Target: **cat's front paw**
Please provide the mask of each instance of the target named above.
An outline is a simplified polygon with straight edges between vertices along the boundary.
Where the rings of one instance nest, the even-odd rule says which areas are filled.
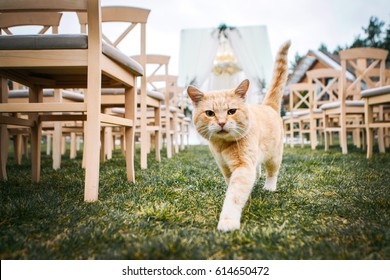
[[[226,232],[240,229],[240,222],[239,220],[224,218],[226,219],[220,219],[217,229],[221,231],[222,231]]]

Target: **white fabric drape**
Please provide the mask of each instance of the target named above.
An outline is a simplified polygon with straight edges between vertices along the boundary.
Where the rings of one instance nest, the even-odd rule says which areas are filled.
[[[238,64],[243,70],[245,74],[250,80],[252,85],[258,92],[262,90],[265,82],[265,87],[269,86],[272,74],[272,66],[273,64],[271,50],[266,26],[248,26],[246,27],[239,27],[226,31],[228,39],[235,57],[237,58]]]
[[[185,86],[192,84],[200,88],[210,74],[213,65],[213,61],[216,55],[218,47],[218,32],[211,28],[205,29],[189,29],[181,31],[181,43],[179,61],[179,69],[178,86]]]
[[[210,90],[217,90],[228,89],[237,87],[242,80],[243,80],[243,76],[241,72],[231,75],[226,73],[219,75],[211,74],[209,83],[208,88]]]

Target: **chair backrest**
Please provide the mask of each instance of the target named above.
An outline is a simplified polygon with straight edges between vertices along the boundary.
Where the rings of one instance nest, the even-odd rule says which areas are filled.
[[[0,0],[0,13],[11,13],[16,12],[20,13],[33,12],[87,12],[88,30],[88,65],[94,65],[95,70],[101,67],[100,59],[102,51],[101,22],[100,23],[101,14],[100,0],[79,0],[75,1],[63,0],[17,0],[19,1],[11,0]],[[100,85],[100,80],[99,83],[95,83]]]
[[[4,13],[0,14],[0,35],[4,33],[8,35],[13,35],[12,31],[9,28],[21,26],[40,26],[43,28],[36,34],[45,34],[52,27],[52,34],[58,34],[58,28],[63,13],[51,12],[47,13],[41,12],[30,12],[28,13]]]
[[[179,88],[177,83],[178,79],[178,76],[172,75],[153,75],[148,78],[148,82],[153,86],[154,90],[156,90],[165,94],[167,90],[169,95],[168,101],[170,106],[177,107],[178,109],[179,103]],[[166,101],[165,99],[165,104],[167,104]]]
[[[164,88],[165,104],[170,104],[170,100],[169,87],[169,74],[168,69],[170,58],[170,56],[162,55],[146,55],[145,58],[146,65],[145,66],[146,76],[145,74],[147,84],[150,88],[157,91],[162,88]],[[132,56],[133,59],[139,62],[142,56]]]
[[[375,82],[375,86],[378,87],[380,86],[380,82],[378,79],[379,76],[380,78],[380,69],[376,68],[371,70],[366,74]],[[384,74],[384,79],[383,86],[390,85],[390,71],[389,69],[385,69]],[[376,82],[375,80],[376,78]]]
[[[317,88],[315,93],[313,97],[313,108],[316,109],[325,103],[338,101],[339,95],[338,90],[339,92],[339,82],[341,75],[341,71],[333,69],[327,68],[319,69],[311,70],[306,73],[308,78],[308,83],[315,84]]]
[[[344,100],[359,100],[361,90],[385,85],[385,64],[388,53],[389,52],[383,49],[371,48],[351,48],[351,49],[340,51],[341,67],[342,66],[340,83],[341,99]],[[355,79],[349,83],[347,82],[346,75],[347,69],[355,74]]]
[[[125,23],[129,23],[129,26],[121,33],[117,39],[113,43],[103,32],[102,35],[103,39],[109,44],[114,47],[118,47],[118,46],[123,40],[138,24],[141,25],[141,55],[145,55],[145,43],[146,25],[150,10],[146,9],[132,7],[122,6],[106,6],[101,8],[102,23],[108,22]],[[77,13],[82,33],[86,33],[87,23],[87,13]]]
[[[0,36],[14,35],[10,28],[14,27],[31,26],[37,26],[42,28],[36,34],[44,34],[51,28],[52,34],[58,34],[58,28],[62,17],[62,13],[52,12],[28,12],[22,13],[13,12],[9,13],[0,13]],[[12,89],[21,89],[26,87],[12,81]]]
[[[317,87],[313,84],[309,83],[299,83],[295,84],[292,84],[287,86],[289,91],[289,108],[290,114],[295,115],[293,114],[301,110],[308,110],[312,112],[314,108],[313,97],[315,95]]]

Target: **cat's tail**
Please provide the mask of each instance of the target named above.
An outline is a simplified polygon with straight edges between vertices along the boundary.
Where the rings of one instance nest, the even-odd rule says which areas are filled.
[[[287,58],[288,50],[292,42],[286,41],[280,48],[278,52],[275,60],[275,64],[274,68],[272,81],[269,89],[263,101],[263,104],[272,107],[275,111],[280,112],[281,100],[284,92],[287,79],[288,71],[288,60]]]

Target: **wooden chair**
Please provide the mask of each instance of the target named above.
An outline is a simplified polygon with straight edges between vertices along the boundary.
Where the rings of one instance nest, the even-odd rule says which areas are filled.
[[[147,89],[146,75],[140,77],[140,90],[138,90],[139,96],[137,102],[140,111],[138,117],[140,124],[136,132],[140,134],[141,144],[141,158],[140,162],[142,170],[147,168],[147,156],[148,136],[152,131],[155,135],[155,138],[160,140],[160,108],[163,97],[161,94],[153,92]],[[106,6],[102,8],[102,23],[129,23],[128,27],[120,34],[113,43],[108,37],[102,34],[105,41],[111,46],[115,48],[128,37],[129,33],[133,31],[138,24],[140,27],[140,54],[136,59],[145,70],[146,68],[146,26],[150,10],[146,9],[121,6]],[[124,103],[124,90],[118,89],[102,89],[102,103],[105,109],[116,107],[123,107]],[[81,27],[81,32],[85,33],[87,22],[87,17],[85,13],[77,13]],[[148,125],[146,117],[148,108],[151,108],[154,112],[154,120],[153,124]],[[156,160],[160,162],[160,145],[159,140],[155,144],[158,148],[156,151]],[[111,133],[106,133],[108,140],[111,136]],[[102,150],[102,158],[104,161],[104,150]],[[111,132],[111,127],[106,128]]]
[[[325,68],[323,69],[318,69],[312,70],[307,72],[308,82],[316,86],[316,90],[312,99],[313,103],[313,110],[311,114],[303,115],[300,119],[301,122],[308,122],[310,127],[311,143],[311,148],[315,149],[317,141],[317,134],[322,135],[323,131],[323,113],[320,107],[328,103],[335,102],[338,100],[338,85],[341,74],[341,72],[337,70]],[[329,137],[325,137],[325,147],[327,148],[329,144]]]
[[[367,159],[371,158],[373,154],[374,138],[374,129],[380,129],[387,128],[385,136],[378,133],[378,140],[379,150],[381,153],[385,153],[385,142],[384,137],[388,137],[388,130],[390,127],[390,118],[384,116],[383,105],[390,105],[390,85],[386,85],[388,86],[384,86],[365,90],[360,93],[365,102],[365,121],[367,148]],[[380,109],[378,111],[378,116],[374,119],[374,108]],[[384,79],[383,75],[380,79]]]
[[[161,133],[165,135],[167,150],[167,158],[171,158],[175,149],[172,149],[174,136],[172,130],[174,126],[173,122],[176,117],[177,110],[170,108],[170,110],[166,110],[166,104],[169,104],[169,86],[165,86],[169,84],[169,75],[168,68],[170,57],[165,55],[146,55],[145,60],[147,72],[146,77],[147,86],[151,92],[159,92],[159,89],[163,88],[164,90],[163,94],[164,98],[163,105],[161,105],[161,121],[159,126],[163,127],[162,128]],[[132,56],[137,61],[141,61],[141,56]],[[145,149],[149,150],[148,149],[149,147],[147,142],[141,144],[145,145]],[[147,119],[148,113],[143,116]],[[155,141],[159,141],[157,137]],[[163,145],[159,145],[160,148]]]
[[[304,139],[303,134],[307,132],[311,134],[311,142],[315,143],[313,133],[310,133],[310,130],[307,131],[301,126],[303,122],[301,122],[300,117],[307,116],[305,115],[311,116],[315,113],[312,99],[316,90],[316,86],[312,84],[308,83],[300,83],[296,84],[288,85],[287,87],[289,91],[289,110],[283,118],[283,121],[285,129],[286,143],[288,142],[288,135],[290,142],[290,146],[294,148],[294,137],[297,132],[301,141],[302,148],[304,144]],[[311,126],[314,127],[313,123]]]
[[[343,154],[348,153],[347,142],[347,130],[353,130],[355,135],[360,134],[361,129],[365,128],[364,121],[364,103],[361,99],[360,93],[362,89],[375,87],[375,80],[379,77],[375,77],[368,73],[376,68],[381,69],[380,72],[384,71],[385,60],[387,56],[387,51],[381,49],[369,48],[352,48],[339,53],[341,61],[341,76],[339,84],[339,97],[338,101],[325,104],[321,108],[324,113],[324,132],[326,133],[335,131],[339,132],[339,138]],[[330,116],[338,118],[338,126],[330,126],[328,120]],[[354,73],[354,77],[347,79],[347,75],[348,69]]]
[[[53,169],[59,169],[61,165],[61,155],[63,155],[65,150],[64,139],[64,134],[70,135],[71,139],[70,148],[71,148],[70,157],[73,160],[76,156],[76,132],[80,133],[82,131],[83,123],[82,121],[70,121],[71,116],[67,116],[68,121],[64,122],[52,122],[44,121],[47,116],[42,114],[41,119],[43,122],[42,129],[47,138],[47,155],[51,154],[51,145],[53,145],[53,150],[52,154],[53,160]],[[74,103],[80,103],[84,102],[84,95],[74,91],[59,89],[43,89],[43,103],[57,102]],[[8,103],[29,103],[29,89],[17,89],[15,90],[9,90]],[[17,140],[17,137],[22,135],[17,135],[15,131],[15,127],[8,126],[9,130],[12,131],[15,138],[15,156],[19,165],[21,162],[21,140]],[[79,115],[74,116],[74,119],[80,119]],[[52,137],[54,141],[50,141]]]
[[[29,13],[6,13],[0,14],[0,33],[1,35],[3,30],[6,35],[14,35],[11,28],[30,26],[38,26],[41,28],[36,34],[46,34],[50,29],[53,34],[58,34],[58,29],[62,15],[62,13],[52,12],[43,13],[35,12],[31,12]],[[21,159],[22,139],[23,135],[26,135],[26,129],[29,134],[29,130],[25,128],[21,129],[16,126],[8,126],[8,129],[14,139],[14,151],[16,160],[18,164],[21,164]],[[23,94],[19,91],[26,87],[24,87],[14,82],[12,84],[12,89],[9,93],[11,98],[26,99],[28,103],[28,89],[24,90]],[[58,135],[58,131],[62,128],[57,124],[56,125],[54,135]],[[60,143],[60,139],[55,138],[54,143]],[[53,162],[53,167],[56,167],[56,159]],[[16,87],[18,88],[15,93],[13,92]],[[1,163],[5,165],[5,160]],[[1,167],[5,171],[5,166]]]
[[[189,103],[188,100],[188,96],[184,87],[177,87],[178,102],[179,114],[179,123],[180,129],[179,133],[180,139],[180,150],[184,150],[185,146],[189,145],[190,130],[191,122],[191,118],[186,116],[185,113],[185,109],[188,108]]]
[[[172,154],[175,154],[179,152],[179,143],[180,125],[181,121],[184,117],[184,113],[182,115],[178,106],[178,92],[177,81],[178,77],[174,75],[154,75],[150,76],[148,80],[155,90],[159,91],[165,94],[165,98],[164,103],[162,106],[163,117],[162,119],[163,135],[165,138],[168,146],[168,134],[170,138],[172,150]]]
[[[111,47],[102,41],[101,26],[101,9],[99,0],[62,1],[58,0],[44,1],[22,1],[4,0],[0,3],[0,13],[19,12],[58,12],[69,11],[87,12],[88,24],[88,35],[82,34],[60,35],[19,36],[15,37],[7,36],[0,36],[0,75],[2,79],[0,113],[1,113],[0,124],[7,124],[26,126],[31,128],[32,165],[32,180],[38,183],[40,179],[40,165],[42,122],[41,113],[64,112],[79,112],[81,121],[86,119],[85,140],[86,160],[84,200],[93,201],[98,200],[100,133],[102,122],[126,127],[126,158],[127,180],[135,182],[134,165],[134,139],[136,112],[136,78],[143,74],[143,67],[116,49]],[[112,88],[125,88],[125,117],[121,118],[101,113],[101,87]],[[43,88],[85,88],[85,101],[81,103],[43,103]],[[29,87],[29,104],[7,104],[8,90],[5,84],[7,78]],[[44,121],[67,121],[68,115],[49,115]],[[9,113],[30,113],[28,120],[4,115]],[[0,139],[5,134],[2,125]]]

